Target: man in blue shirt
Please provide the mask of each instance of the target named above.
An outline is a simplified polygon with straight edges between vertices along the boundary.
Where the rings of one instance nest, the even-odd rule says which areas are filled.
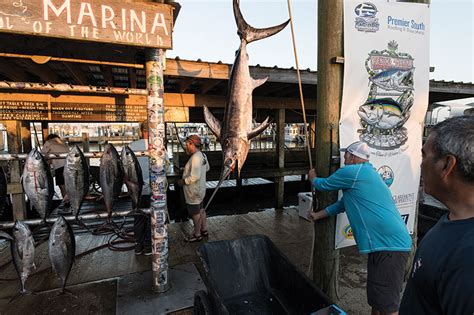
[[[372,308],[372,314],[398,314],[401,293],[405,269],[412,243],[407,229],[396,207],[389,189],[375,169],[369,162],[370,154],[368,146],[363,142],[357,141],[340,151],[345,151],[344,160],[345,165],[327,178],[318,178],[314,169],[309,171],[308,178],[317,190],[324,191],[343,190],[343,197],[335,203],[320,211],[309,213],[309,218],[314,221],[338,214],[345,211],[347,215],[360,253],[368,254],[368,268],[367,289],[368,303]]]

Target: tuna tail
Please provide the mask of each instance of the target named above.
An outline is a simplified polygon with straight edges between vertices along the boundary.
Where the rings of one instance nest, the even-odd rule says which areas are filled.
[[[204,211],[207,211],[208,206],[209,206],[217,192],[225,179],[229,176],[232,171],[232,169],[228,167],[224,166],[221,177],[218,183],[204,209]]]
[[[240,0],[233,0],[233,9],[236,22],[238,27],[238,31],[239,37],[248,43],[269,37],[279,32],[286,27],[290,20],[287,21],[279,25],[267,28],[261,29],[255,28],[249,25],[245,20],[240,10],[239,4]]]

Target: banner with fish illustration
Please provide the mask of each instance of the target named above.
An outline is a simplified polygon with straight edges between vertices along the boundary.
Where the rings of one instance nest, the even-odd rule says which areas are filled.
[[[419,186],[422,138],[422,125],[428,104],[429,80],[429,45],[430,23],[429,8],[428,4],[399,2],[382,0],[367,2],[344,0],[344,82],[340,126],[340,147],[346,147],[354,141],[363,141],[369,145],[371,153],[370,161],[390,188],[396,205],[410,233],[413,233]],[[336,249],[355,244],[350,226],[346,214],[340,214],[337,219],[336,236]]]

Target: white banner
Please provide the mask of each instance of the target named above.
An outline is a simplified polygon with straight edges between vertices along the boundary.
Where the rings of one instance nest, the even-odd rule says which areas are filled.
[[[371,152],[370,161],[390,188],[397,207],[407,225],[409,232],[413,233],[420,175],[422,135],[422,124],[428,104],[429,80],[429,8],[427,4],[378,1],[365,2],[350,0],[344,1],[344,84],[340,125],[340,144],[343,148],[355,141],[361,140],[369,145]],[[339,214],[337,220],[336,249],[355,244],[346,214]]]

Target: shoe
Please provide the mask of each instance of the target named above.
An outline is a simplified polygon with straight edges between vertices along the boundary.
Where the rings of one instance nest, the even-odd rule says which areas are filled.
[[[152,247],[150,246],[144,246],[144,248],[143,252],[145,256],[149,256],[152,255]]]
[[[135,250],[134,248],[135,255],[139,255],[143,253],[144,252],[144,248],[143,245],[139,244],[135,244]]]
[[[203,238],[203,236],[201,235],[197,236],[194,234],[191,235],[191,236],[185,239],[186,242],[190,242],[190,243],[194,242],[198,242],[202,240]]]

